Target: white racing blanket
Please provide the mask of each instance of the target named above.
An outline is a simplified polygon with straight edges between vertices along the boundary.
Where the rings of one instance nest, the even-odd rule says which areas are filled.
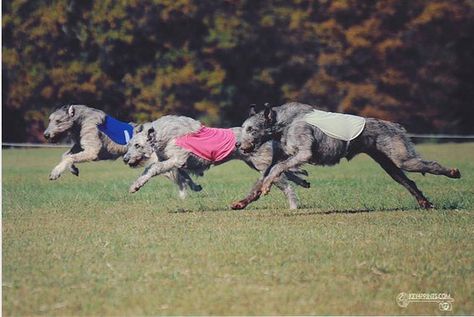
[[[351,141],[360,135],[365,126],[365,118],[353,115],[352,115],[315,110],[314,111],[305,115],[304,120],[308,123],[317,127],[327,135],[334,138],[346,141]]]

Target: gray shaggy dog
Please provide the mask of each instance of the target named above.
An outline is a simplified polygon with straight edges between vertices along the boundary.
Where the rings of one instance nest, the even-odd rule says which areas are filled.
[[[272,163],[273,151],[272,142],[263,143],[256,152],[249,154],[244,153],[236,148],[225,160],[215,163],[202,158],[175,144],[175,140],[181,136],[196,132],[201,128],[201,123],[189,117],[168,115],[162,117],[151,123],[146,123],[138,127],[128,145],[128,150],[123,159],[125,163],[132,167],[140,165],[156,153],[160,160],[149,165],[144,172],[130,187],[131,194],[138,191],[150,178],[175,168],[181,168],[189,172],[200,175],[212,165],[221,164],[232,159],[239,159],[245,162],[250,167],[263,173]],[[289,169],[280,176],[275,179],[275,185],[284,193],[288,200],[290,209],[297,209],[297,198],[294,190],[289,183],[289,180],[303,187],[310,187],[308,183],[297,175],[306,175],[306,172],[298,169]],[[232,129],[238,143],[240,139],[241,127]],[[255,186],[260,187],[258,181]],[[255,191],[254,187],[251,192]]]
[[[77,176],[79,175],[79,170],[74,164],[85,162],[104,160],[113,160],[124,155],[127,149],[126,145],[121,145],[114,142],[106,135],[99,130],[98,125],[104,122],[106,115],[103,111],[82,105],[67,105],[59,108],[52,113],[49,118],[49,124],[47,128],[44,132],[44,137],[50,142],[57,142],[69,136],[73,143],[72,147],[62,155],[62,160],[50,173],[49,180],[57,180],[65,170],[69,169],[71,173]],[[202,188],[193,182],[187,173],[181,170],[175,169],[169,171],[165,176],[176,182],[180,190],[180,196],[185,196],[185,187],[187,186],[194,190],[198,191]],[[156,160],[155,155],[151,158]]]
[[[288,158],[275,164],[270,170],[260,187],[253,195],[257,200],[260,194],[268,193],[272,185],[281,173],[308,163],[315,165],[335,165],[344,157],[349,160],[360,153],[366,153],[378,163],[394,180],[406,188],[416,199],[420,207],[428,209],[433,207],[432,203],[426,198],[413,181],[406,176],[404,171],[411,172],[428,173],[455,178],[461,178],[460,170],[453,168],[446,168],[434,161],[423,160],[416,152],[403,127],[395,123],[372,118],[366,118],[365,126],[361,134],[353,140],[348,142],[329,137],[318,128],[306,122],[303,117],[315,109],[310,105],[293,102],[274,108],[267,105],[264,111],[253,114],[243,123],[240,148],[245,152],[249,153],[263,143],[273,138],[281,141],[282,147]]]

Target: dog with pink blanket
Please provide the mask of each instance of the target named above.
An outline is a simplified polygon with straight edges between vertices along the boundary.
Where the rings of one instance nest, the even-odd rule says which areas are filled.
[[[168,115],[164,116],[153,122],[140,125],[136,127],[132,138],[128,144],[126,153],[123,158],[124,162],[131,167],[140,166],[151,157],[155,152],[160,160],[149,165],[142,174],[130,187],[130,192],[134,193],[142,187],[153,177],[178,167],[196,175],[200,176],[213,165],[219,165],[233,159],[238,159],[243,161],[250,167],[261,172],[262,177],[255,184],[250,192],[254,192],[254,188],[261,185],[261,180],[265,174],[267,168],[271,166],[275,151],[280,151],[278,143],[270,141],[266,142],[257,150],[248,155],[235,146],[240,142],[241,127],[226,129],[204,127],[199,121],[188,117]],[[281,175],[276,185],[287,197],[290,209],[296,209],[298,205],[296,194],[290,182],[306,188],[310,187],[309,183],[300,177],[307,174],[305,170],[295,169]],[[234,204],[231,208],[238,209],[244,208],[253,198],[249,196],[244,199],[244,203]]]

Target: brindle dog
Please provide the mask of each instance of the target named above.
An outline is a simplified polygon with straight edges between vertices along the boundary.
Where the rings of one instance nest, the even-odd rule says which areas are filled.
[[[434,206],[417,187],[415,183],[406,176],[404,171],[411,172],[428,173],[446,176],[450,178],[460,178],[461,174],[457,168],[447,168],[434,161],[423,160],[416,151],[404,128],[400,124],[372,118],[366,118],[366,123],[363,131],[358,137],[349,142],[329,137],[318,128],[306,122],[303,117],[315,109],[310,105],[293,102],[277,107],[273,107],[266,105],[265,110],[258,113],[252,113],[248,119],[243,123],[240,148],[245,152],[251,152],[265,142],[273,138],[279,140],[284,151],[288,158],[275,164],[264,179],[260,186],[253,194],[252,200],[258,199],[260,195],[268,193],[275,180],[281,173],[308,163],[315,165],[335,165],[344,157],[349,160],[358,154],[365,153],[375,160],[394,180],[406,188],[416,199],[420,207],[428,209]],[[245,207],[237,203],[237,207],[241,208]]]
[[[272,146],[272,142],[266,142],[251,154],[247,154],[235,148],[229,156],[220,162],[213,162],[200,157],[176,144],[176,139],[181,136],[196,132],[201,128],[201,122],[188,117],[168,115],[162,117],[151,123],[146,123],[136,128],[136,132],[128,144],[128,150],[123,159],[125,163],[132,167],[145,161],[154,153],[162,160],[152,163],[136,181],[130,186],[130,192],[134,193],[146,184],[152,177],[168,171],[173,168],[181,168],[190,173],[201,175],[213,165],[222,164],[232,159],[240,159],[250,167],[259,171],[263,174],[272,163],[274,149],[278,144]],[[275,179],[275,184],[284,194],[287,198],[290,209],[297,209],[297,199],[296,194],[290,182],[303,187],[310,187],[309,183],[302,179],[300,175],[306,175],[306,171],[298,169],[290,169]],[[240,139],[241,127],[230,128],[238,143]],[[255,191],[253,187],[251,193]]]

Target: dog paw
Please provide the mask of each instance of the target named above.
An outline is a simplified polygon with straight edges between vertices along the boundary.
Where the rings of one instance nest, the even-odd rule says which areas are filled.
[[[425,199],[421,200],[418,200],[419,206],[424,209],[432,209],[434,206],[431,202]]]
[[[50,173],[49,178],[49,180],[57,180],[61,175],[61,173],[55,170],[54,170]]]
[[[129,188],[129,192],[131,193],[134,193],[138,191],[138,190],[142,187],[136,184],[132,184],[133,185]]]
[[[71,173],[76,176],[79,176],[79,169],[74,165],[73,165],[69,168]]]
[[[244,201],[240,201],[232,203],[231,208],[231,209],[235,210],[239,210],[244,209],[247,205],[248,204]]]
[[[191,188],[194,192],[195,191],[198,192],[202,190],[202,186],[197,184],[195,185]]]
[[[459,170],[460,169],[455,168],[457,169],[451,169],[449,172],[449,177],[452,178],[461,178],[461,174]]]
[[[308,176],[308,174],[307,170],[301,169],[299,169],[297,173],[301,175]]]
[[[264,184],[261,189],[261,194],[266,195],[270,192],[271,184]]]

